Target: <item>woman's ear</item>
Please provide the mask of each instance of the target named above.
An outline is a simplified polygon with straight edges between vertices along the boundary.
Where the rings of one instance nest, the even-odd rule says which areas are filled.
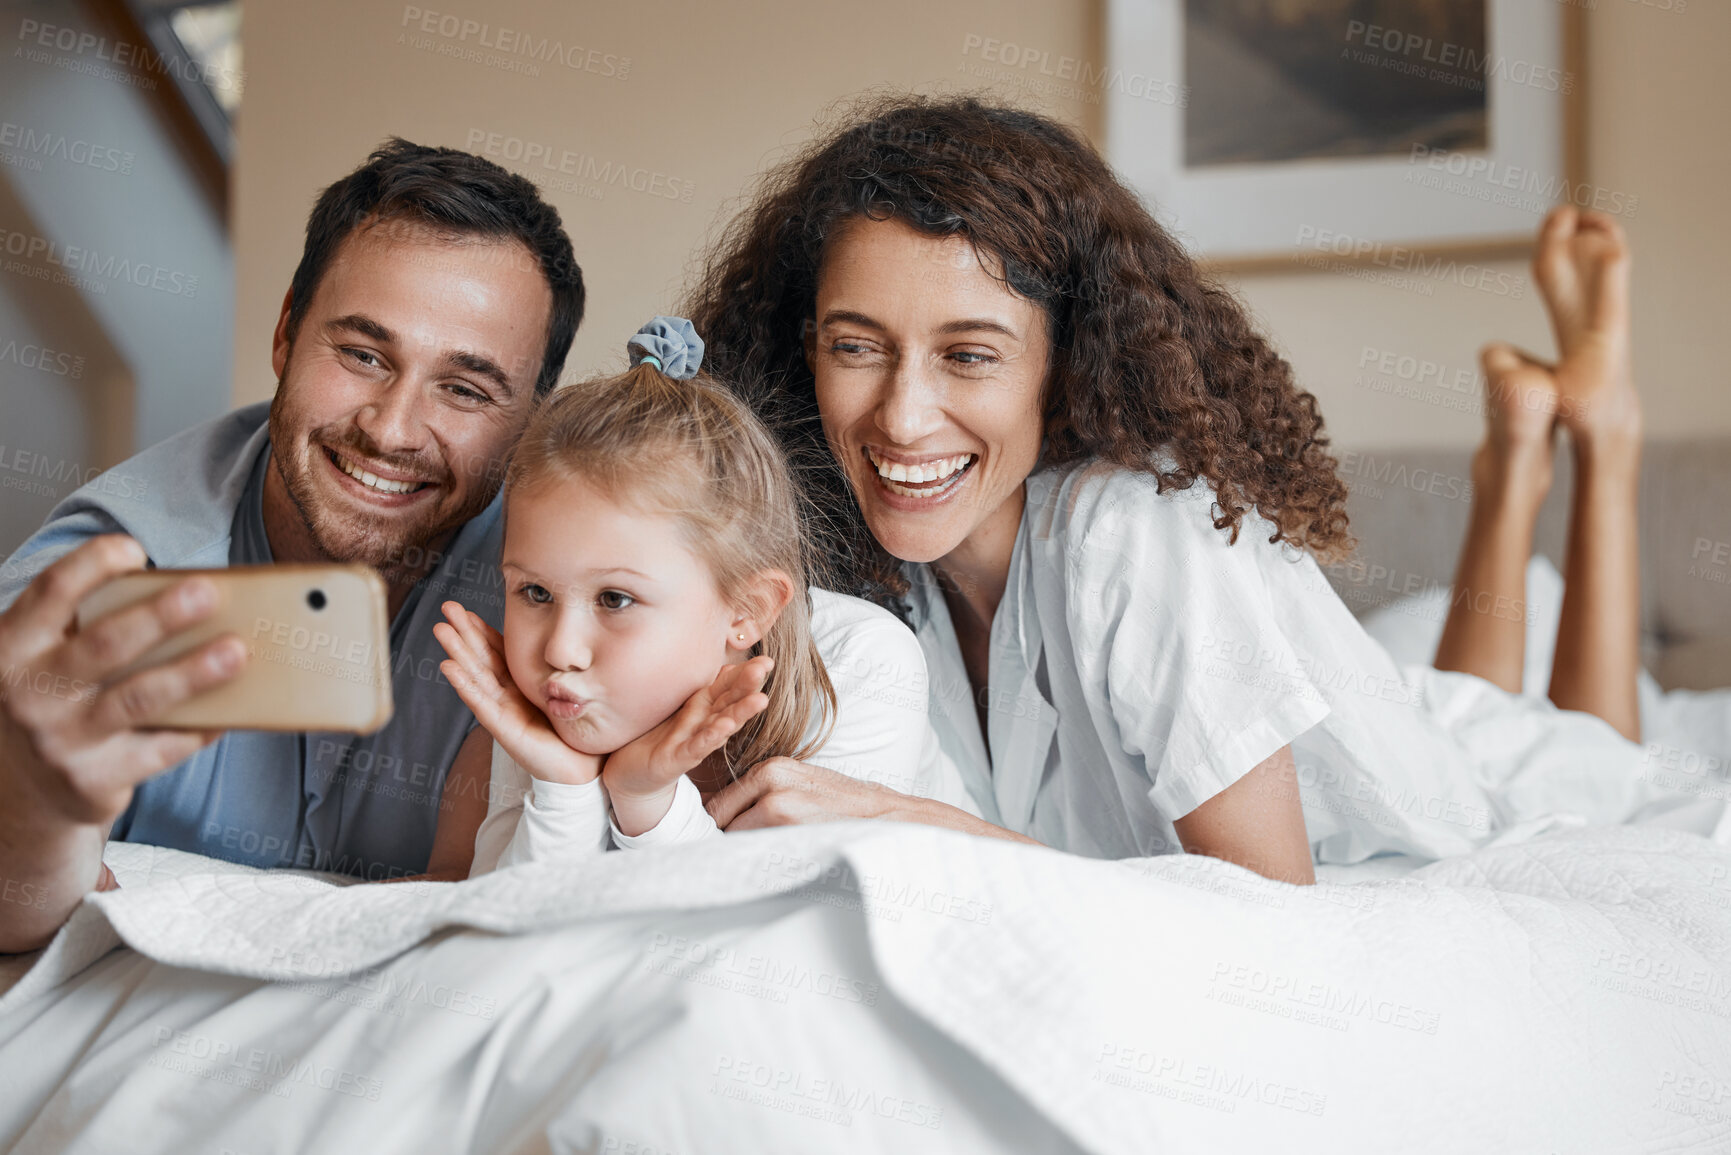
[[[767,569],[756,574],[748,583],[745,600],[749,607],[731,622],[727,646],[739,650],[748,650],[757,644],[773,625],[795,596],[801,592],[788,574],[778,569]]]

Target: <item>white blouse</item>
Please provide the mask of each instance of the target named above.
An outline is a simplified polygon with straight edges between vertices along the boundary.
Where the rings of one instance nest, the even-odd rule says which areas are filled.
[[[946,602],[927,565],[906,565],[916,629],[930,673],[932,726],[986,818],[1055,847],[1094,857],[1144,856],[1180,850],[1172,824],[1290,743],[1309,835],[1318,862],[1355,862],[1381,851],[1434,858],[1471,849],[1514,822],[1560,810],[1614,822],[1636,805],[1640,751],[1600,719],[1510,695],[1475,677],[1397,664],[1359,625],[1307,553],[1269,542],[1274,526],[1248,511],[1235,545],[1213,523],[1213,490],[1205,482],[1161,494],[1152,475],[1097,463],[1043,469],[1029,477],[1006,589],[991,626],[984,735]]]

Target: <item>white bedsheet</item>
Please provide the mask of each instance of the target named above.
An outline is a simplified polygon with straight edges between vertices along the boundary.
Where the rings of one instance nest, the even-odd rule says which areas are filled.
[[[1113,863],[898,824],[843,824],[769,831],[569,866],[536,863],[460,884],[335,885],[321,878],[240,871],[172,852],[111,846],[123,889],[92,898],[0,1003],[0,1148],[25,1152],[517,1151],[692,1152],[866,1151],[1701,1152],[1731,1150],[1731,848],[1692,834],[1653,828],[1558,830],[1378,882],[1291,888],[1216,861],[1181,856]]]

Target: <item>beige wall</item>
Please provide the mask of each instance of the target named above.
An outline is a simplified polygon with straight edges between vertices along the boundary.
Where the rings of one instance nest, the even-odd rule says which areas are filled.
[[[731,215],[752,176],[809,137],[815,115],[869,89],[993,89],[1073,122],[1098,138],[1104,113],[1095,92],[1029,87],[1029,73],[983,62],[968,38],[998,38],[1060,58],[1104,61],[1102,0],[851,4],[764,0],[748,5],[531,0],[428,0],[412,8],[502,27],[594,52],[571,58],[588,69],[541,62],[539,76],[501,69],[511,55],[420,30],[409,6],[372,0],[258,0],[246,9],[247,88],[235,193],[237,273],[236,401],[269,395],[268,341],[313,196],[388,134],[486,152],[488,135],[573,155],[571,175],[497,158],[538,178],[564,217],[590,286],[591,306],[567,366],[566,378],[620,366],[623,339],[650,316],[674,306],[705,240]],[[1730,376],[1713,351],[1731,294],[1731,232],[1713,210],[1731,179],[1731,156],[1721,147],[1731,115],[1731,84],[1720,64],[1731,35],[1731,5],[1690,0],[1682,13],[1627,0],[1597,0],[1586,16],[1587,180],[1640,200],[1627,225],[1636,246],[1637,360],[1655,436],[1731,432]],[[1333,273],[1298,271],[1230,277],[1318,397],[1340,446],[1470,445],[1481,426],[1465,393],[1416,400],[1376,389],[1377,375],[1359,369],[1368,348],[1471,371],[1479,344],[1496,335],[1548,353],[1549,337],[1529,284],[1520,300],[1437,281],[1431,296]],[[594,181],[593,174],[625,168],[655,183],[643,191]],[[1525,279],[1521,261],[1500,261],[1491,269]],[[449,54],[468,48],[493,54],[491,63]]]
[[[506,27],[589,49],[630,61],[624,79],[543,63],[540,76],[522,75],[401,44],[405,5],[381,0],[265,0],[247,5],[244,33],[247,85],[235,195],[239,290],[236,401],[269,395],[269,336],[299,253],[305,216],[318,189],[355,166],[385,134],[463,148],[476,131],[514,138],[665,178],[643,193],[493,158],[528,174],[552,175],[542,186],[562,215],[585,273],[591,303],[566,368],[566,379],[622,366],[624,341],[644,322],[678,302],[693,258],[756,173],[810,136],[814,115],[874,87],[929,90],[980,81],[962,72],[967,36],[1008,36],[1065,55],[1095,59],[1092,9],[1032,0],[962,6],[898,0],[871,5],[789,0],[744,4],[530,0],[422,0],[421,10],[456,14]],[[1032,103],[1094,129],[1099,106],[1035,99]]]

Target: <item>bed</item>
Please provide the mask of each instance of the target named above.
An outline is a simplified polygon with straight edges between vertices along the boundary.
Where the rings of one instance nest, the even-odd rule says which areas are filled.
[[[1731,1150],[1731,825],[1701,833],[1651,826],[1586,829],[1558,819],[1466,856],[1408,870],[1377,859],[1305,889],[1272,882],[1225,863],[1182,855],[1111,863],[892,822],[787,828],[576,864],[530,864],[466,882],[353,885],[324,876],[250,870],[172,851],[115,843],[107,856],[123,888],[91,897],[45,951],[15,960],[0,1007],[0,1148],[22,1152],[708,1152],[1115,1152],[1328,1151],[1706,1152]]]
[[[1731,1153],[1731,697],[1670,693],[1644,674],[1642,706],[1654,779],[1676,796],[1625,826],[1590,828],[1562,812],[1523,823],[1473,853],[1428,864],[1392,855],[1323,870],[1313,889],[1274,883],[1230,864],[1183,855],[1109,862],[890,822],[786,828],[572,864],[529,864],[463,883],[356,885],[332,876],[256,871],[179,852],[113,843],[106,857],[122,889],[90,897],[46,950],[0,963],[0,1148],[24,1153],[597,1152],[637,1155],[707,1152],[1519,1152]],[[1428,660],[1448,600],[1444,562],[1401,600],[1357,598],[1358,587],[1396,589],[1366,567],[1332,574],[1374,635],[1407,663]],[[1542,694],[1561,585],[1554,569],[1535,561],[1528,689]],[[1354,495],[1404,523],[1403,488]],[[1432,571],[1389,554],[1378,573]]]

